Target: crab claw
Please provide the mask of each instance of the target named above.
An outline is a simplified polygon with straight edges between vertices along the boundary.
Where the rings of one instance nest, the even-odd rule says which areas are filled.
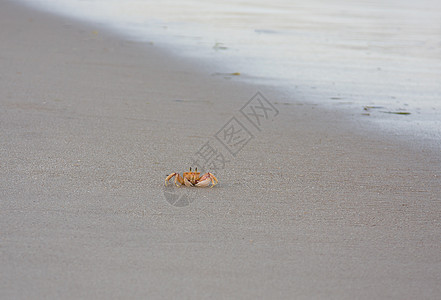
[[[200,187],[206,187],[210,184],[211,180],[210,178],[205,178],[207,179],[198,182],[195,186]]]
[[[218,182],[217,178],[211,173],[207,172],[209,173],[204,174],[199,180],[199,182],[195,185],[198,187],[207,187],[210,183],[211,181],[212,185],[211,187],[215,186]]]
[[[194,186],[193,183],[191,183],[185,176],[184,178],[184,182],[185,186],[189,187]]]

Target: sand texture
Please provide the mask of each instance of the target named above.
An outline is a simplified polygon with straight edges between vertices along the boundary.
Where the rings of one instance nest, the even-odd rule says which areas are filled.
[[[0,9],[0,299],[180,299],[184,298],[297,299],[435,299],[441,297],[441,164],[439,155],[420,147],[417,140],[405,145],[382,133],[374,134],[355,117],[296,100],[296,95],[288,95],[266,86],[245,85],[234,78],[210,75],[217,72],[211,66],[174,57],[159,47],[125,40],[92,24],[81,24],[2,1]],[[190,203],[179,205],[168,198],[182,191],[175,187],[164,188],[164,178],[168,173],[186,171],[193,163],[192,158],[208,142],[224,155],[226,165],[215,173],[221,183],[212,189],[184,190]],[[273,106],[270,118],[255,128],[239,110],[259,90]],[[243,137],[250,141],[232,155],[220,144],[232,116],[246,128]]]

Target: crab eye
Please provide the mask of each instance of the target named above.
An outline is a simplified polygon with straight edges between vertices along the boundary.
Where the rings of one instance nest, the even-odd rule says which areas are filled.
[[[197,168],[196,166],[195,172],[197,172]]]
[[[192,169],[190,166],[190,173]]]

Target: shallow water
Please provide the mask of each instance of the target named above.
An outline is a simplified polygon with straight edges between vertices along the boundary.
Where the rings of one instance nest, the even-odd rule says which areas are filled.
[[[227,1],[212,0],[206,1],[184,0],[150,1],[128,0],[26,0],[31,3],[52,11],[107,25],[133,39],[169,48],[177,54],[212,63],[219,68],[212,74],[241,73],[233,79],[276,85],[282,89],[286,98],[292,101],[309,101],[347,110],[351,114],[359,115],[364,121],[399,136],[418,137],[437,145],[441,139],[441,1],[424,0],[420,1],[399,0],[376,1],[322,0],[301,1],[275,0],[270,2],[261,0]]]

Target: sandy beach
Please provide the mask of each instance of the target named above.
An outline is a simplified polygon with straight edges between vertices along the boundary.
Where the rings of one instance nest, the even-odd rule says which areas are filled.
[[[212,76],[219,71],[204,63],[181,59],[154,45],[126,40],[94,24],[80,23],[3,1],[0,8],[0,299],[179,299],[183,298],[296,299],[438,299],[441,294],[441,157],[434,151],[423,147],[418,140],[403,140],[372,130],[356,116],[301,101],[275,88],[241,83],[233,76]],[[223,153],[225,166],[215,172],[220,184],[211,189],[164,188],[166,174],[186,171],[194,163],[193,158],[208,141]],[[258,91],[272,104],[267,106],[271,119],[254,126],[240,111]],[[231,152],[221,146],[222,135],[230,119],[245,127],[249,142]],[[166,193],[187,193],[191,203],[180,205],[171,202]]]

